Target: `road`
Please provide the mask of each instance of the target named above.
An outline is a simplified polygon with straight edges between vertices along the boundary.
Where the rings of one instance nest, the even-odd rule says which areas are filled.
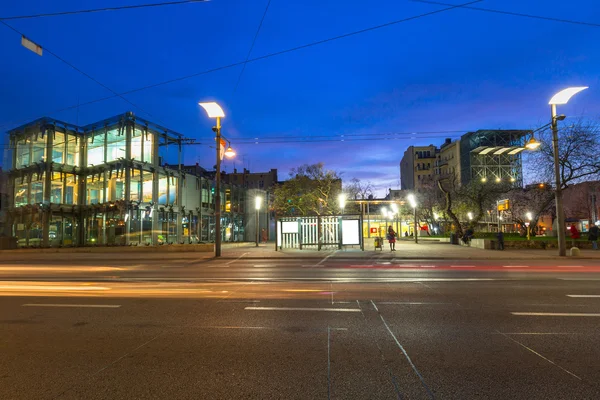
[[[68,260],[37,258],[4,260],[0,272],[0,399],[280,399],[474,399],[600,399],[600,262],[592,260],[406,260],[383,254],[359,258],[323,258],[251,259],[246,256],[219,259],[137,257],[72,257]]]

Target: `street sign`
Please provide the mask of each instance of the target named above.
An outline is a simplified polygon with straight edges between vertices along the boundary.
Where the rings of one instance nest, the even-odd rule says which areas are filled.
[[[498,211],[505,211],[509,210],[510,206],[508,198],[504,200],[501,200],[497,202],[497,207]]]
[[[372,227],[371,229],[370,227],[370,233],[377,233],[377,228]]]

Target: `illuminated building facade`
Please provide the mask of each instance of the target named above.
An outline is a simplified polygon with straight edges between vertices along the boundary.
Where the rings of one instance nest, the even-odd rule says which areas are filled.
[[[20,247],[40,246],[44,247],[100,245],[156,245],[176,243],[193,243],[214,241],[214,185],[212,179],[182,171],[181,156],[186,139],[180,134],[128,113],[82,127],[49,118],[42,118],[9,131],[8,164],[9,207],[7,213],[12,235]],[[222,237],[224,241],[241,241],[245,239],[246,193],[244,187],[225,184],[222,188]]]

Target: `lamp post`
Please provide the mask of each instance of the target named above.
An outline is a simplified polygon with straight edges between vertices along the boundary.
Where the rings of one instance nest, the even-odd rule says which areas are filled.
[[[394,218],[396,234],[398,235],[402,234],[401,233],[398,228],[398,207],[396,203],[392,203],[391,206],[392,210],[394,214]]]
[[[259,211],[261,207],[262,199],[260,196],[256,196],[255,199],[256,220],[256,247],[260,246],[259,245]]]
[[[415,194],[409,194],[407,198],[410,204],[414,211],[414,231],[415,243],[418,243],[417,221],[417,206],[416,199],[414,195]]]
[[[221,257],[221,192],[220,188],[221,178],[220,172],[221,158],[221,120],[225,115],[222,108],[215,102],[200,102],[199,104],[207,113],[209,118],[216,118],[216,124],[213,130],[216,135],[216,159],[215,192],[215,257]],[[229,157],[235,156],[235,152],[230,147],[223,153]]]
[[[558,238],[559,256],[566,256],[566,250],[565,219],[564,211],[562,201],[562,193],[559,158],[558,135],[557,120],[564,120],[564,115],[557,116],[556,105],[562,105],[567,103],[572,96],[589,87],[570,87],[555,94],[551,99],[549,103],[551,107],[551,125],[552,129],[554,161],[555,183],[555,199],[557,214],[557,228]]]
[[[527,227],[527,240],[530,240],[531,222],[532,218],[532,213],[527,211],[526,216],[528,220]]]

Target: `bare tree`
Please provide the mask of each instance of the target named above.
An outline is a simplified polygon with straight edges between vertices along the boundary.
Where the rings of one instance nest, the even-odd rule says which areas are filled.
[[[370,182],[363,183],[359,178],[353,178],[350,183],[345,186],[344,191],[347,195],[349,199],[360,200],[368,199],[373,193],[374,185]]]
[[[600,178],[600,125],[595,121],[579,119],[573,125],[562,127],[558,132],[559,140],[559,165],[561,184],[563,189],[573,184],[591,180],[596,180]],[[536,173],[536,177],[539,182],[554,182],[554,157],[552,143],[552,135],[550,130],[545,130],[539,136],[539,141],[542,143],[538,151],[532,154],[530,160]]]

